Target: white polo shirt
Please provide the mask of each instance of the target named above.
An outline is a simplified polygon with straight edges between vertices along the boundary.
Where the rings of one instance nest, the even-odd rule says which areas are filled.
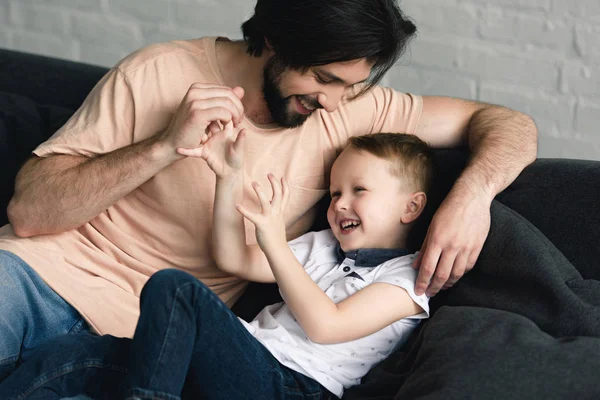
[[[240,319],[249,331],[285,366],[316,380],[331,392],[341,398],[345,388],[359,384],[362,377],[376,364],[384,359],[405,342],[422,319],[430,315],[427,295],[416,296],[414,289],[417,273],[411,266],[416,255],[395,249],[366,249],[344,255],[330,229],[318,232],[310,232],[290,242],[291,249],[308,274],[336,304],[370,284],[378,282],[388,283],[404,288],[410,296],[425,312],[409,318],[402,319],[368,336],[347,342],[334,344],[317,344],[309,339],[284,302],[265,307],[250,324]]]

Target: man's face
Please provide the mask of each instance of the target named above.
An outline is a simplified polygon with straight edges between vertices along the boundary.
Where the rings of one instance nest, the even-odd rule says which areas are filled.
[[[330,182],[331,203],[327,212],[327,218],[333,233],[344,251],[354,250],[362,248],[396,248],[402,246],[405,232],[403,227],[402,220],[410,201],[411,193],[407,188],[406,182],[391,173],[391,166],[390,162],[364,151],[360,152],[348,146],[336,160],[332,168]]]
[[[315,110],[322,108],[329,112],[335,111],[346,92],[355,85],[368,79],[373,64],[364,59],[329,64],[321,66],[309,67],[306,71],[294,70],[285,65],[274,55],[268,62],[264,69],[263,95],[275,123],[286,128],[293,128],[302,125]]]

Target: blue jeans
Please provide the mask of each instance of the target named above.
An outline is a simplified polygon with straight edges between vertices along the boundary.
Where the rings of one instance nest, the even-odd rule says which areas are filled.
[[[35,347],[54,337],[70,333],[77,333],[88,330],[87,325],[79,313],[47,285],[29,265],[12,253],[0,249],[0,383],[16,368],[17,364],[27,359]]]
[[[34,356],[20,366],[0,387],[0,399],[56,399],[85,392],[95,399],[115,398],[177,400],[181,398],[237,400],[252,399],[327,399],[331,394],[317,382],[280,364],[263,345],[250,334],[226,305],[207,287],[191,275],[177,270],[166,270],[155,273],[144,287],[141,296],[141,314],[133,340],[85,334],[58,338],[40,347]]]

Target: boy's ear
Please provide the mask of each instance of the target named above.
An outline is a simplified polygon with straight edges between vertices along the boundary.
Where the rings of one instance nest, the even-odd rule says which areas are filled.
[[[410,195],[406,204],[405,210],[402,216],[401,221],[402,223],[407,224],[414,222],[421,214],[424,210],[427,199],[425,192],[415,192]]]

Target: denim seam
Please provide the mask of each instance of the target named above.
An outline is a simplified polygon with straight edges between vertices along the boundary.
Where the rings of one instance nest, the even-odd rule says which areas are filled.
[[[14,356],[11,356],[4,359],[0,360],[0,366],[8,365],[17,361],[19,357],[18,355]]]
[[[182,399],[178,396],[175,396],[168,393],[159,392],[146,389],[137,388],[133,388],[128,391],[128,395],[127,399],[134,398],[134,399],[155,400],[178,400]]]
[[[156,370],[161,363],[164,353],[166,342],[166,338],[169,336],[172,324],[171,323],[174,315],[173,306],[170,313],[169,320],[167,326],[167,330],[162,344],[161,345],[161,349],[153,372],[148,384],[151,388],[153,386],[153,382],[155,378],[156,374]],[[195,284],[195,282],[187,282],[177,288],[175,295],[175,299],[178,299],[180,295],[180,291],[185,287]]]
[[[64,375],[80,369],[95,368],[101,368],[126,373],[128,369],[118,366],[110,365],[106,365],[100,360],[89,360],[84,362],[67,365],[57,369],[41,377],[37,380],[33,382],[29,388],[17,396],[16,399],[25,399],[36,390],[45,384]]]
[[[84,318],[79,318],[73,325],[70,329],[69,328],[68,334],[78,334],[82,332],[87,330],[87,324]]]

